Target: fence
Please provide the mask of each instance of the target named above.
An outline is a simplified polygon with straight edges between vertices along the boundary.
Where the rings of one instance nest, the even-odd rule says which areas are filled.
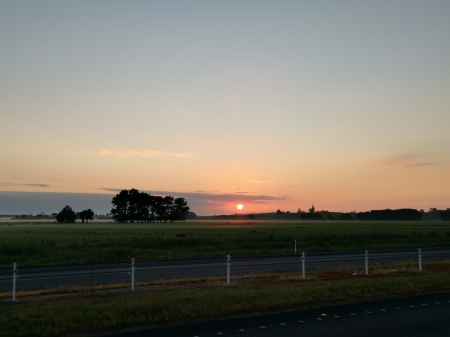
[[[131,282],[131,289],[134,290],[135,281],[145,281],[194,277],[217,276],[226,276],[227,284],[231,283],[231,274],[236,275],[255,273],[296,271],[301,269],[303,279],[305,279],[307,270],[323,267],[331,267],[355,265],[365,265],[365,274],[369,274],[369,262],[373,264],[383,264],[393,262],[417,261],[419,271],[422,271],[422,261],[441,260],[450,259],[450,246],[424,249],[399,249],[368,251],[313,253],[249,256],[206,258],[155,260],[134,260],[127,262],[104,263],[31,267],[20,267],[14,263],[13,268],[0,268],[0,292],[11,291],[14,302],[17,290],[35,290],[61,286],[102,285],[127,282]]]

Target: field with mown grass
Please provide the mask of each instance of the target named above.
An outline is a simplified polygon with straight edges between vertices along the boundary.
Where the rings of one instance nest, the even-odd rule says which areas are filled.
[[[106,221],[94,221],[88,224],[58,224],[51,221],[31,221],[9,220],[0,222],[0,267],[10,267],[14,261],[23,266],[84,263],[129,260],[133,258],[138,259],[155,259],[224,256],[228,254],[239,255],[293,253],[295,238],[297,242],[297,250],[306,252],[397,248],[411,247],[444,246],[450,245],[450,222],[438,221],[320,221],[286,220],[203,220],[169,223],[145,223],[119,224]]]

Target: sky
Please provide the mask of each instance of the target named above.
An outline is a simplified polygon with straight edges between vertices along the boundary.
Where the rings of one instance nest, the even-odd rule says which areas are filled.
[[[109,212],[111,198],[118,190],[135,188],[155,194],[185,197],[194,212],[204,215],[236,213],[236,204],[244,204],[243,213],[307,210],[313,203],[317,210],[350,211],[391,208],[450,208],[450,21],[450,1],[425,1],[255,1],[16,1],[2,0],[0,7],[0,215],[58,211],[68,204],[92,209],[97,213]]]

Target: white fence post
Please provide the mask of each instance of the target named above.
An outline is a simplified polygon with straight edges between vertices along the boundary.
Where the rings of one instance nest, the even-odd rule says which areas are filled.
[[[305,279],[306,277],[305,262],[305,252],[302,252],[302,278]]]
[[[13,270],[13,301],[16,301],[16,263],[14,263]]]
[[[134,283],[135,276],[134,273],[135,275],[135,262],[133,257],[132,262],[132,268],[131,283],[131,290],[134,291],[134,285],[135,281]]]
[[[296,240],[295,238],[294,249],[294,253],[296,254],[297,253],[297,249]]]
[[[369,275],[368,266],[369,261],[368,250],[366,250],[365,253],[365,275]]]
[[[227,285],[230,285],[230,273],[231,271],[230,269],[231,265],[230,256],[228,253],[227,260]]]
[[[419,267],[419,271],[422,272],[422,259],[421,248],[419,248],[418,251],[418,257]]]

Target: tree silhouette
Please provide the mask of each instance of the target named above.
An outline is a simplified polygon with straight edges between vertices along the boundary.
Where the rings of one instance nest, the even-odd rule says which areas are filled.
[[[315,212],[315,208],[313,204],[312,206],[309,210],[310,213],[314,213]]]
[[[439,212],[439,216],[441,220],[448,221],[450,220],[450,208],[447,208],[447,210],[443,210]]]
[[[186,220],[187,216],[189,212],[190,208],[187,204],[187,201],[183,198],[176,198],[174,201],[172,208],[172,216],[170,220],[171,222],[177,220],[182,220],[182,221]]]
[[[79,216],[82,221],[82,223],[88,223],[89,220],[93,220],[94,214],[94,212],[90,209],[86,210],[85,210],[79,213]]]
[[[127,190],[123,190],[111,199],[113,200],[112,201],[113,207],[111,211],[114,220],[118,222],[128,222],[128,209],[129,195]]]
[[[186,220],[190,208],[187,205],[187,201],[183,198],[175,198],[171,196],[154,196],[144,192],[140,192],[136,189],[132,189],[128,191],[125,189],[112,198],[113,207],[111,213],[116,222],[149,222],[156,221],[163,222],[181,220]]]
[[[76,218],[76,214],[75,213],[70,206],[66,206],[57,214],[56,218],[58,223],[75,223]]]

